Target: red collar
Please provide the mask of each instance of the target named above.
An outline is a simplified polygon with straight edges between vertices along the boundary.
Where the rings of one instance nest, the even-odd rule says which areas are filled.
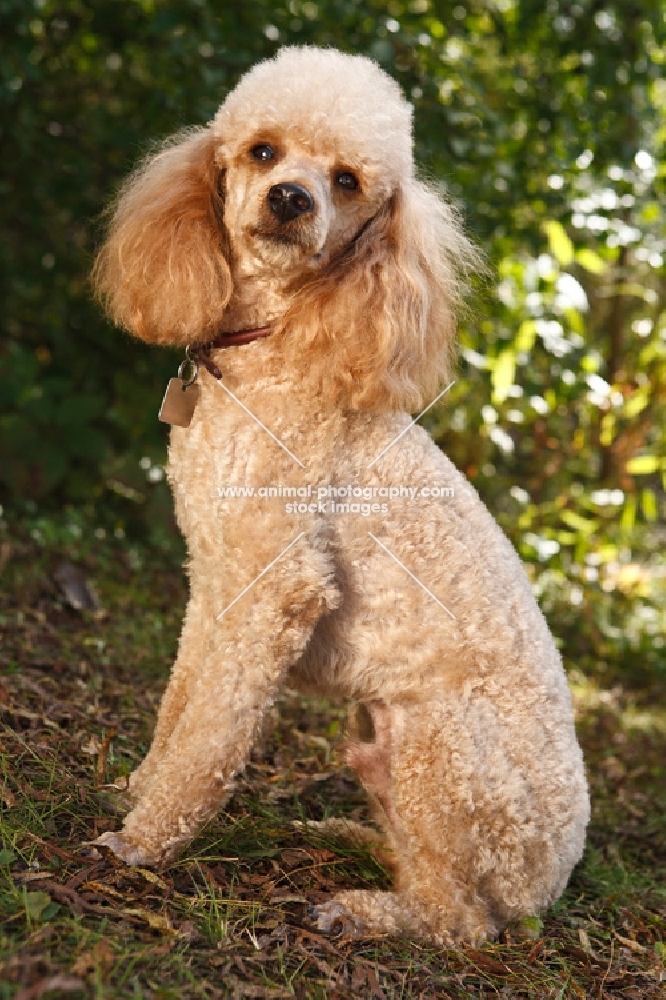
[[[267,337],[271,334],[272,329],[269,325],[263,327],[220,334],[213,340],[204,345],[206,348],[213,349],[223,348],[239,344],[244,344],[259,339]]]
[[[219,334],[216,338],[193,349],[189,352],[193,359],[201,363],[216,380],[222,378],[222,372],[210,358],[210,351],[247,343],[270,336],[272,329],[270,325],[258,328]]]

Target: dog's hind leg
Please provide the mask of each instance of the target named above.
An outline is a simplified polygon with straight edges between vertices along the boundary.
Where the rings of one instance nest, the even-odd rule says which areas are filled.
[[[323,831],[341,835],[352,842],[363,840],[370,849],[374,846],[390,859],[390,868],[399,864],[400,844],[403,839],[392,799],[391,757],[397,736],[396,729],[402,729],[401,713],[378,701],[358,705],[352,724],[353,736],[345,751],[346,762],[356,773],[370,797],[377,819],[385,829],[384,836],[359,824],[350,825],[345,819],[331,819],[315,825]],[[418,934],[421,929],[417,916],[407,899],[396,892],[352,890],[336,894],[335,899],[311,908],[310,915],[317,928],[325,933],[335,933],[345,937],[358,937],[405,933]]]
[[[427,938],[442,946],[449,946],[458,938],[478,940],[493,934],[496,930],[483,904],[462,898],[461,888],[453,873],[454,861],[437,845],[433,851],[417,825],[401,815],[401,800],[405,791],[396,789],[396,761],[400,761],[399,770],[404,770],[406,757],[411,758],[409,739],[405,739],[406,727],[414,723],[403,708],[376,701],[362,705],[356,730],[362,738],[351,742],[346,751],[347,762],[357,774],[375,807],[376,818],[386,830],[386,840],[390,846],[394,873],[394,891],[352,890],[339,893],[331,900],[311,909],[311,916],[318,930],[348,937],[360,937],[402,934]],[[408,765],[415,768],[414,779],[419,769],[428,771],[429,759],[422,754]],[[427,812],[430,804],[424,800],[423,811]]]
[[[444,947],[456,941],[478,942],[497,935],[510,921],[535,914],[559,895],[582,848],[587,811],[587,795],[582,764],[564,706],[559,717],[550,702],[547,715],[534,704],[539,694],[523,693],[525,712],[511,712],[520,694],[490,700],[483,694],[462,698],[452,691],[427,704],[369,705],[376,734],[375,742],[353,746],[347,758],[369,791],[382,806],[383,820],[395,848],[395,892],[349,891],[314,909],[315,925],[322,931],[338,930],[352,936],[372,936],[399,932],[425,937]]]

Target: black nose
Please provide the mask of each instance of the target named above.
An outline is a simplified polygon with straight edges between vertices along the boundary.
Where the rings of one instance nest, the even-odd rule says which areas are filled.
[[[294,183],[284,182],[271,187],[268,193],[268,202],[270,209],[280,222],[285,223],[291,221],[301,215],[311,212],[314,207],[314,200],[310,193],[303,187]]]

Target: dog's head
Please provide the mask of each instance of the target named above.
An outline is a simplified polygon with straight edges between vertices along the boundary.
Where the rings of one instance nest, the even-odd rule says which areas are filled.
[[[114,321],[147,341],[174,344],[207,341],[222,329],[234,286],[257,283],[282,287],[283,313],[266,317],[282,335],[286,364],[309,371],[329,397],[344,395],[357,406],[417,406],[448,372],[463,272],[475,258],[450,206],[413,175],[411,109],[396,83],[367,58],[307,47],[285,49],[244,76],[208,127],[181,134],[144,162],[122,189],[114,207],[107,239],[99,254],[94,273],[96,287]]]
[[[411,110],[394,81],[368,59],[308,47],[282,49],[274,59],[257,65],[241,81],[222,106],[210,128],[216,142],[214,160],[224,175],[225,221],[234,258],[240,266],[252,260],[288,275],[306,275],[322,268],[351,243],[412,170],[411,135]]]

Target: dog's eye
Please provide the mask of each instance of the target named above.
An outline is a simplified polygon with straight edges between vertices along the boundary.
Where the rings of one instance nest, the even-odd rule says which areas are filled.
[[[251,154],[254,159],[264,162],[274,159],[275,155],[273,147],[268,144],[258,144],[251,148]]]
[[[351,171],[344,171],[337,174],[336,178],[336,182],[339,186],[348,191],[352,191],[357,189],[359,185],[356,177]]]

